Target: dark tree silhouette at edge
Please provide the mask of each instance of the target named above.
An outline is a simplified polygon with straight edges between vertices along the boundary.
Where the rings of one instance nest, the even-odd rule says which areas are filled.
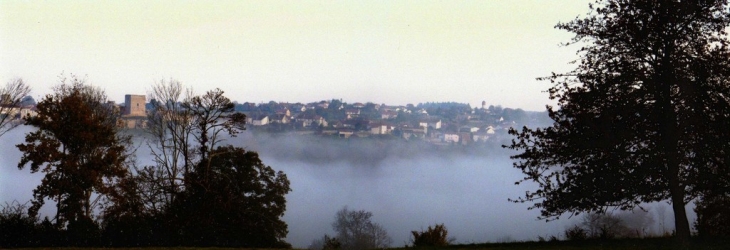
[[[674,205],[676,236],[682,246],[689,244],[690,230],[685,209],[685,204],[707,190],[727,190],[729,175],[727,154],[730,149],[730,134],[727,129],[730,124],[730,69],[727,37],[724,31],[729,26],[727,1],[605,0],[592,5],[588,17],[558,24],[557,28],[574,33],[575,37],[569,44],[581,45],[576,70],[543,78],[555,85],[549,89],[550,98],[557,101],[558,108],[546,107],[554,124],[546,128],[510,130],[516,137],[508,148],[521,152],[511,157],[517,160],[514,165],[526,175],[522,181],[536,182],[540,187],[513,201],[534,203],[531,209],[540,209],[542,219],[554,219],[566,213],[574,215],[583,212],[602,212],[608,207],[632,209],[644,202],[668,200]]]

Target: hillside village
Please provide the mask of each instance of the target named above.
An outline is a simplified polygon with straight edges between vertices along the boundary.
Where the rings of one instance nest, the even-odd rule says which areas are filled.
[[[519,127],[529,124],[533,126],[549,124],[550,120],[545,112],[532,112],[492,105],[488,106],[483,101],[481,107],[472,107],[468,104],[454,102],[395,105],[368,103],[348,103],[336,99],[307,103],[270,102],[266,103],[235,103],[235,111],[243,113],[247,116],[247,129],[257,132],[278,133],[305,134],[344,138],[398,138],[411,141],[415,140],[437,145],[468,145],[488,142],[506,138],[507,130],[511,127]],[[144,95],[126,95],[124,104],[108,103],[121,111],[122,117],[119,122],[120,126],[130,128],[144,128],[146,119],[146,112],[151,109],[151,104],[147,102]],[[22,105],[21,112],[14,112],[14,115],[33,115],[33,102]]]
[[[404,106],[369,103],[348,103],[334,99],[304,104],[300,103],[280,103],[274,102],[254,104],[250,103],[237,104],[235,110],[247,114],[248,128],[258,131],[279,132],[293,131],[298,133],[323,135],[344,138],[382,137],[401,138],[405,140],[419,140],[438,145],[465,145],[489,141],[505,135],[509,127],[515,127],[535,123],[543,123],[548,116],[543,112],[526,112],[520,109],[503,108],[499,106],[487,106],[485,101],[481,107],[473,108],[467,104],[449,102],[445,103],[424,103],[416,105],[410,104]]]

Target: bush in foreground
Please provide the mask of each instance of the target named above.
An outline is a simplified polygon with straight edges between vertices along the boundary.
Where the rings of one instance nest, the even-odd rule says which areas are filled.
[[[448,235],[448,231],[443,224],[438,224],[433,227],[429,226],[427,230],[419,232],[417,231],[411,231],[413,237],[412,242],[413,246],[419,247],[422,246],[445,246],[449,245]]]

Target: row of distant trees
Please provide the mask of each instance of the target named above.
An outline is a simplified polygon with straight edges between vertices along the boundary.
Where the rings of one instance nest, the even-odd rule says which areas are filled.
[[[59,85],[36,105],[37,116],[23,117],[24,124],[37,128],[26,135],[24,142],[16,146],[23,153],[17,168],[44,175],[41,184],[33,190],[33,198],[26,211],[26,204],[7,204],[0,217],[0,246],[178,246],[286,247],[287,225],[281,219],[286,208],[285,195],[290,191],[289,182],[285,174],[263,164],[256,153],[241,148],[225,145],[223,136],[234,136],[244,129],[245,115],[233,111],[233,104],[219,88],[198,96],[175,80],[161,81],[153,86],[151,96],[155,101],[149,115],[145,137],[153,158],[153,163],[138,165],[130,135],[118,126],[119,110],[108,104],[104,91],[87,84],[84,78],[61,77]],[[55,212],[40,220],[39,209],[52,200]]]

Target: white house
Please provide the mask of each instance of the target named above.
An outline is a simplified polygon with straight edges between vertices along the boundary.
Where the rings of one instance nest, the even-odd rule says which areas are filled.
[[[440,129],[442,124],[440,119],[425,119],[427,120],[422,120],[419,122],[419,126],[429,128],[436,129]]]
[[[267,125],[269,122],[269,117],[266,115],[261,114],[263,115],[258,115],[252,118],[251,124],[254,126],[260,126]]]
[[[383,123],[376,123],[370,125],[370,134],[379,135],[385,134],[389,134],[392,132],[393,128],[394,127]]]

